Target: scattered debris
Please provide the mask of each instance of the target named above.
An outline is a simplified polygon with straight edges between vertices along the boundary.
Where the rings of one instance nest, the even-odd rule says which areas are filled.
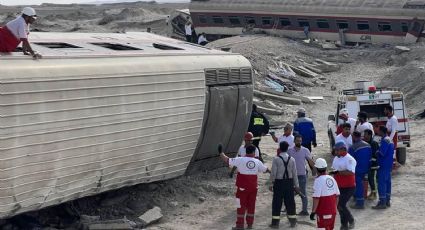
[[[322,96],[307,96],[307,98],[309,98],[311,100],[324,100],[324,97]]]
[[[254,90],[254,95],[265,100],[266,99],[268,99],[282,102],[282,103],[294,105],[299,105],[301,104],[301,100],[287,97],[277,96],[269,93],[265,93],[257,90]]]
[[[278,92],[274,90],[266,88],[259,88],[258,90],[268,93],[278,96],[287,97],[301,100],[304,103],[309,103],[307,104],[314,103],[314,102],[308,98],[303,96],[291,94],[284,92]]]
[[[206,199],[206,198],[201,196],[201,197],[198,198],[200,202],[204,202]]]
[[[144,226],[146,226],[150,224],[154,223],[160,220],[163,216],[162,211],[161,213],[161,208],[157,207],[155,207],[149,210],[139,217],[139,219],[143,222]]]
[[[285,112],[282,110],[273,109],[260,106],[257,105],[257,110],[262,113],[264,113],[268,115],[283,115]]]
[[[330,43],[324,43],[321,45],[322,49],[327,50],[339,50],[340,48],[335,45],[336,44]]]
[[[410,50],[410,48],[403,46],[395,46],[395,48],[396,54],[400,54],[405,52],[409,52]]]

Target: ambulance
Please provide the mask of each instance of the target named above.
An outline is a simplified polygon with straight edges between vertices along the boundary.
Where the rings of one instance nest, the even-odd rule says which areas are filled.
[[[354,89],[343,90],[339,92],[336,110],[336,113],[328,116],[328,134],[331,148],[335,144],[336,132],[336,128],[342,121],[337,117],[341,110],[346,109],[348,112],[349,117],[356,119],[358,112],[362,111],[368,113],[368,121],[374,126],[375,134],[379,126],[386,124],[387,118],[384,113],[384,107],[388,105],[392,106],[394,110],[394,115],[398,118],[397,137],[398,135],[397,151],[399,161],[404,161],[406,151],[406,147],[410,147],[410,135],[408,119],[408,114],[406,108],[404,94],[397,88],[377,88],[372,81],[356,81],[354,84]]]

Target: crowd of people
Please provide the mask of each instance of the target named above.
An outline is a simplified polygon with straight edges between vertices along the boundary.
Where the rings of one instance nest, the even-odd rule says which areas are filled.
[[[323,158],[319,158],[314,161],[311,152],[313,147],[317,147],[316,136],[316,131],[312,120],[306,116],[306,109],[300,108],[297,113],[297,118],[294,123],[285,125],[283,134],[278,138],[274,132],[269,132],[269,123],[266,117],[257,111],[257,107],[253,105],[249,128],[244,138],[245,142],[239,150],[237,158],[229,158],[224,154],[220,144],[218,150],[222,160],[232,167],[231,177],[237,169],[236,185],[237,189],[236,196],[238,206],[235,230],[245,229],[245,221],[249,230],[253,228],[255,209],[255,203],[258,186],[257,178],[258,172],[270,173],[269,188],[273,193],[271,228],[279,228],[282,206],[286,207],[286,216],[292,228],[297,224],[297,216],[309,216],[311,220],[317,220],[317,227],[326,230],[334,229],[336,215],[338,210],[341,223],[341,230],[355,229],[355,218],[349,209],[365,209],[365,199],[376,200],[378,191],[379,200],[373,209],[385,209],[391,207],[391,172],[393,167],[397,122],[391,106],[386,106],[384,112],[388,118],[387,124],[383,126],[374,126],[368,122],[367,112],[358,112],[357,119],[349,118],[347,110],[341,110],[332,155],[333,159],[329,170],[327,161]],[[270,134],[272,138],[278,145],[277,154],[272,160],[270,169],[265,165],[259,144],[261,140],[266,134]],[[307,164],[315,178],[313,186],[313,194],[307,194]],[[296,214],[295,199],[296,194],[300,195],[302,203],[301,211]],[[310,214],[308,210],[308,198],[312,196],[312,205]],[[346,206],[354,196],[354,204],[349,207]],[[371,192],[367,194],[369,184]]]

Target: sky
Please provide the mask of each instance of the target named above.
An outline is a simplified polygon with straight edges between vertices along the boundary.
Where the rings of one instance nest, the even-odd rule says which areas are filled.
[[[43,3],[54,3],[61,4],[80,3],[92,3],[98,1],[104,1],[102,0],[0,0],[0,4],[5,5],[35,5]],[[189,0],[157,0],[157,2],[189,2]],[[104,0],[106,1],[108,0]],[[122,0],[124,1],[126,0]]]

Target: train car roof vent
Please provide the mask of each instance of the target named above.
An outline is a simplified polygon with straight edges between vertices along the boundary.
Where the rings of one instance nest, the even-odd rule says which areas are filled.
[[[142,49],[126,45],[115,43],[99,43],[95,42],[97,43],[90,43],[90,44],[98,46],[109,49],[114,50],[120,51],[137,50],[142,50]]]
[[[181,48],[175,47],[163,44],[155,43],[151,44],[154,46],[152,47],[162,50],[184,50]]]
[[[42,46],[53,49],[61,49],[78,48],[83,48],[78,46],[66,43],[60,42],[35,42],[34,44]]]

